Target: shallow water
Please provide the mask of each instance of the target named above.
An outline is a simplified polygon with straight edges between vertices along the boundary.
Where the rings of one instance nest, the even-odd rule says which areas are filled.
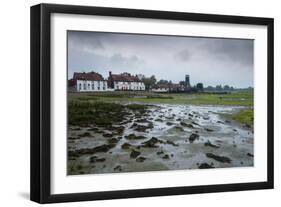
[[[68,174],[110,173],[117,172],[130,172],[143,171],[166,170],[193,169],[198,169],[201,164],[205,163],[214,168],[231,167],[238,167],[253,166],[254,162],[253,156],[253,133],[252,129],[224,119],[220,114],[229,113],[233,113],[242,109],[244,107],[232,106],[204,106],[182,105],[154,104],[150,106],[148,114],[141,119],[145,118],[144,124],[136,121],[141,118],[136,118],[132,115],[128,117],[131,121],[124,125],[125,129],[123,134],[112,136],[120,139],[113,148],[106,152],[100,152],[93,154],[87,154],[76,157],[69,157],[68,164]],[[108,140],[112,138],[104,137],[102,133],[96,133],[88,128],[80,128],[80,130],[73,130],[78,127],[73,126],[69,128],[69,136],[73,139],[68,138],[68,150],[73,151],[85,148],[93,148],[104,144],[108,144]],[[143,143],[153,137],[159,139],[163,143],[157,143],[155,148],[140,147]],[[144,132],[137,131],[131,126],[135,123],[139,125],[148,126],[147,120],[153,124],[153,128],[148,129]],[[231,162],[222,162],[206,156],[206,153],[211,153],[215,155],[229,158]],[[145,138],[134,140],[125,138],[129,134],[141,135]],[[193,143],[188,139],[192,133],[200,135]],[[89,160],[94,156],[105,159],[104,161],[92,162]],[[133,149],[141,153],[135,158],[129,157]],[[125,143],[129,143],[132,147],[123,150],[121,146]],[[79,135],[89,131],[91,136],[79,137]],[[145,160],[141,162],[135,160],[142,156]],[[193,128],[187,126],[180,123],[191,124]],[[208,141],[213,146],[204,146]]]

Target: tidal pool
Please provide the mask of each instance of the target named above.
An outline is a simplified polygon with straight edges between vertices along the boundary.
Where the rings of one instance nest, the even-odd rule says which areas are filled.
[[[223,114],[234,113],[244,108],[237,106],[205,106],[183,105],[155,104],[150,104],[146,113],[141,115],[132,113],[127,115],[125,120],[120,123],[112,125],[111,129],[94,126],[87,127],[73,126],[69,126],[67,143],[68,149],[68,175],[103,173],[132,172],[190,169],[222,168],[233,167],[249,167],[254,165],[254,133],[251,127],[233,122],[224,118]]]

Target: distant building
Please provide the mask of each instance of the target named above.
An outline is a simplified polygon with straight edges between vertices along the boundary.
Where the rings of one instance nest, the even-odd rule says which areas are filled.
[[[81,73],[75,72],[72,79],[68,80],[68,85],[70,90],[72,90],[80,92],[102,91],[106,91],[108,90],[107,81],[98,73],[91,71],[93,72],[85,73],[86,72]]]
[[[152,88],[152,92],[191,92],[191,87],[190,82],[189,75],[186,75],[184,81],[180,81],[178,84],[174,83],[160,84],[155,84]]]
[[[152,87],[151,91],[154,92],[165,93],[170,91],[170,89],[169,84],[156,84]]]
[[[130,73],[114,74],[113,75],[111,71],[109,73],[108,82],[108,86],[113,89],[116,90],[126,90],[141,91],[145,90],[145,86],[143,82],[136,76],[131,75]]]

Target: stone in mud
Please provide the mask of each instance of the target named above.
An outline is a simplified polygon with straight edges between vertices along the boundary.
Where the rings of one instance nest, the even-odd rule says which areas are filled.
[[[231,163],[232,160],[229,158],[224,156],[220,156],[210,153],[206,153],[206,156],[220,162],[225,163]]]
[[[222,124],[224,123],[221,121],[217,121],[217,123]]]
[[[119,140],[120,139],[112,138],[107,141],[112,144],[116,144]]]
[[[158,122],[163,122],[163,120],[159,118],[158,118],[154,120]]]
[[[93,131],[97,133],[102,133],[102,132],[99,128],[93,127],[91,128],[89,128],[88,131]]]
[[[163,143],[163,141],[156,138],[157,137],[152,137],[151,139],[147,141],[142,143],[142,147],[156,148],[159,147],[155,144],[159,143]]]
[[[146,130],[151,129],[154,127],[153,124],[154,123],[149,123],[147,126],[143,125],[139,125],[134,123],[131,127],[132,128],[136,129],[135,130],[135,131],[142,132],[146,132]]]
[[[149,123],[151,122],[146,119],[137,119],[139,120],[135,120],[135,122],[140,123]]]
[[[164,152],[162,151],[160,151],[156,153],[157,155],[164,154]]]
[[[96,156],[92,156],[94,157],[90,157],[90,162],[93,163],[99,162],[103,162],[107,159],[105,158],[99,158]]]
[[[141,139],[145,139],[146,137],[139,135],[141,136],[138,136],[134,134],[130,134],[126,136],[125,137],[125,138],[130,140]]]
[[[236,128],[235,130],[234,128],[233,131],[237,132]]]
[[[133,149],[130,154],[130,158],[135,158],[137,157],[142,153]]]
[[[174,143],[173,141],[168,140],[167,139],[166,144],[169,144],[175,146],[179,146],[179,145]]]
[[[198,168],[201,169],[206,169],[215,168],[213,166],[208,164],[209,163],[203,163],[199,165]]]
[[[112,148],[116,146],[115,144],[103,144],[105,145],[101,145],[93,148],[87,148],[81,149],[74,151],[69,151],[68,154],[70,156],[78,156],[82,154],[92,154],[100,152],[107,152]]]
[[[225,123],[231,123],[231,121],[227,120],[225,120]]]
[[[204,120],[209,120],[211,118],[207,117],[203,117]]]
[[[124,143],[121,147],[123,149],[129,149],[132,145],[128,143]]]
[[[182,119],[181,118],[177,118],[176,121],[182,121]]]
[[[252,127],[248,124],[244,124],[243,126],[247,128],[251,128]]]
[[[68,137],[68,140],[75,140],[79,138],[76,137]]]
[[[138,126],[138,124],[137,123],[133,123],[130,128],[134,128]]]
[[[194,128],[192,124],[189,124],[184,122],[180,122],[181,125],[185,127]]]
[[[247,156],[252,157],[254,157],[254,155],[250,153],[247,153]]]
[[[208,140],[205,144],[204,142],[204,146],[208,147],[219,148],[219,146],[213,144]]]
[[[112,131],[113,131],[118,134],[122,134],[124,131],[125,127],[123,126],[111,126],[113,125],[106,127],[107,130]]]
[[[179,126],[175,126],[174,129],[178,130],[183,132],[185,130],[183,128]]]
[[[185,127],[187,127],[188,124],[184,122],[181,121],[180,124],[181,125]]]
[[[199,135],[194,133],[192,133],[189,138],[189,142],[192,143],[197,139],[199,139]]]
[[[109,137],[113,137],[113,134],[111,133],[104,133],[103,136],[109,138]]]
[[[209,128],[205,128],[205,130],[209,132],[213,132],[214,130]]]
[[[166,125],[170,126],[174,124],[170,122],[168,122],[167,121]]]
[[[119,165],[115,167],[112,169],[115,171],[122,171],[122,167]]]
[[[147,159],[146,158],[141,156],[142,157],[138,157],[136,160],[136,162],[143,162]]]
[[[167,154],[163,156],[162,159],[170,159],[169,155]]]
[[[77,135],[80,137],[88,137],[92,135],[88,132],[86,132],[81,134]]]
[[[190,122],[194,125],[201,126],[199,124],[193,121],[194,122]]]

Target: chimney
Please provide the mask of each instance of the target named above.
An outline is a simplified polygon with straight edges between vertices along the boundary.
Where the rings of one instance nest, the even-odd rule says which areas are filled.
[[[111,78],[112,73],[113,72],[109,71],[109,75]]]

